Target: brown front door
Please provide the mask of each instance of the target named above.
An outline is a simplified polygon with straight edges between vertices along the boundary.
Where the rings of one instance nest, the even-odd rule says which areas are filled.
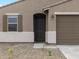
[[[35,14],[34,17],[34,34],[35,42],[45,42],[45,25],[46,21],[45,23],[46,18],[45,20],[46,16],[43,14]]]

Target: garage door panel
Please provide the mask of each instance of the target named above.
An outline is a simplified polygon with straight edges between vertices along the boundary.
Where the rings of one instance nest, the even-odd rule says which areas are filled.
[[[61,41],[59,40],[57,41],[63,42],[71,42],[71,41],[72,40],[72,42],[78,42],[79,42],[78,39],[71,39],[68,40],[68,39],[63,40],[62,38]]]
[[[57,33],[57,44],[79,44],[79,16],[77,15],[57,15],[56,20],[56,24],[57,22],[56,26],[57,30],[56,29]]]
[[[63,40],[63,39],[57,43],[60,44],[70,44],[68,45],[73,44],[74,45],[75,44],[79,44],[79,41],[75,40],[69,39],[71,40],[65,40],[67,39]],[[70,41],[72,40],[72,42]]]
[[[62,35],[61,39],[56,39],[61,41],[62,39],[65,40],[66,39],[71,40],[72,39],[71,36],[64,36]],[[66,37],[65,38],[65,39],[62,38]],[[58,38],[60,38],[59,36]]]
[[[66,28],[62,29],[63,30],[59,29],[58,32],[60,30],[60,33],[64,33],[62,32],[66,33],[69,32],[67,33],[72,33],[72,29],[64,29]],[[76,33],[78,33],[77,31]],[[75,34],[75,31],[74,32]]]

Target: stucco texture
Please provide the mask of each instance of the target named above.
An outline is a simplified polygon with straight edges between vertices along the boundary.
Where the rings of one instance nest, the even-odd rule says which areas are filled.
[[[49,16],[48,19],[49,17],[48,22],[48,31],[56,31],[56,17],[55,12],[79,12],[79,0],[71,0],[71,1],[58,5],[50,8],[49,11]]]
[[[3,21],[3,15],[5,15],[7,13],[21,13],[19,14],[23,15],[23,31],[26,32],[33,32],[33,15],[36,13],[42,13],[43,12],[42,9],[48,5],[59,1],[61,0],[24,0],[24,1],[11,5],[1,8],[0,9],[0,31],[3,31],[3,24],[1,23],[3,23],[2,19]]]

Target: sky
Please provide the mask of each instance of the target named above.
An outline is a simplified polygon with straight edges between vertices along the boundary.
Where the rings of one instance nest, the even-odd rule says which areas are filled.
[[[0,0],[0,6],[1,6],[11,3],[17,1],[15,0]]]

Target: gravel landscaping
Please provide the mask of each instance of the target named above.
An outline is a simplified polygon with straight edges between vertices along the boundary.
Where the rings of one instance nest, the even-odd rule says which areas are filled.
[[[42,48],[36,49],[38,48],[33,48],[33,44],[31,43],[0,43],[0,59],[66,59],[63,54],[62,54],[58,48],[53,48],[47,49],[49,48],[45,49],[47,48]]]

